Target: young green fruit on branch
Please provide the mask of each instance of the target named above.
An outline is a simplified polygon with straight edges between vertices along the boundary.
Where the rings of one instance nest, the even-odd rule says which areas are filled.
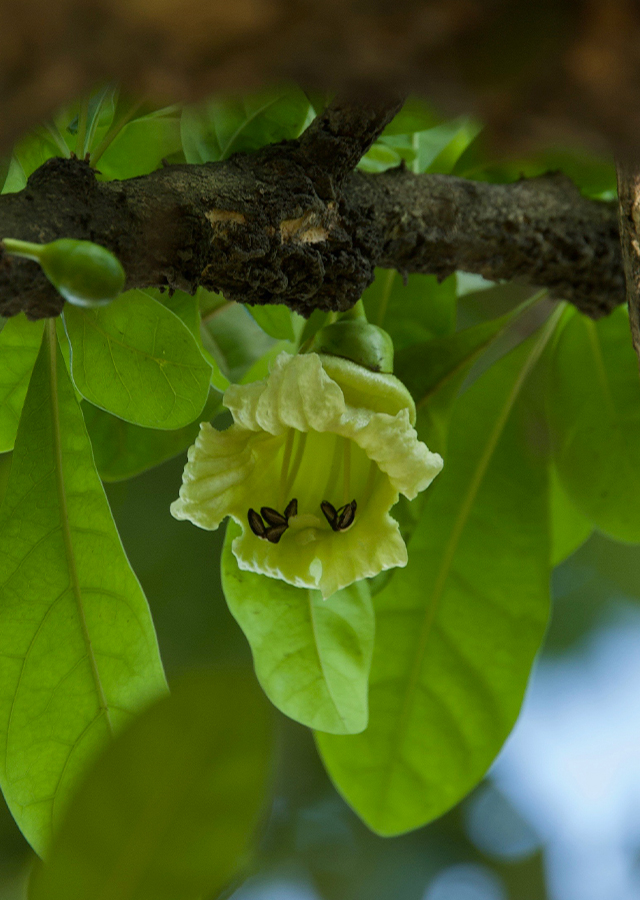
[[[392,340],[388,333],[381,328],[367,321],[363,303],[361,298],[351,310],[340,315],[336,321],[322,328],[316,333],[310,349],[319,354],[340,357],[351,361],[371,371],[389,374],[393,373],[394,349]]]
[[[112,301],[122,292],[126,276],[122,266],[114,254],[105,248],[92,242],[65,238],[45,244],[39,244],[8,238],[2,240],[2,247],[5,253],[33,260],[39,263],[46,276],[67,302],[84,307],[92,307],[104,305]]]

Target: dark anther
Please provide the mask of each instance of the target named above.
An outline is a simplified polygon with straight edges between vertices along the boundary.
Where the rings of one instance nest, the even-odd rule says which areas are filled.
[[[335,507],[327,501],[321,501],[321,509],[323,513],[329,524],[334,531],[336,530],[337,514]]]
[[[357,506],[355,498],[354,500],[342,507],[337,513],[337,530],[342,531],[348,529],[353,523]]]
[[[322,500],[321,509],[332,529],[337,532],[347,530],[353,523],[357,506],[356,499],[336,510],[331,503]]]
[[[284,533],[288,527],[286,522],[279,525],[274,525],[267,529],[266,533],[266,537],[268,541],[272,543],[277,544]]]
[[[262,507],[259,514],[252,509],[248,509],[248,519],[251,529],[255,535],[267,540],[272,543],[277,544],[288,527],[288,521],[291,516],[297,515],[297,499],[293,498],[288,504],[283,515],[273,508],[267,507]],[[265,527],[265,520],[267,524]]]
[[[263,521],[260,515],[252,509],[248,509],[248,521],[251,529],[254,534],[259,537],[264,538],[266,537],[266,529]]]
[[[276,526],[287,525],[287,519],[286,515],[284,516],[272,508],[266,507],[262,507],[260,511],[262,517],[269,525]]]

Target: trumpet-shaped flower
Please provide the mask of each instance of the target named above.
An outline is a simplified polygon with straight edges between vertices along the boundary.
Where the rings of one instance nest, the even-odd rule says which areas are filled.
[[[407,563],[407,551],[396,521],[388,514],[401,493],[411,500],[431,483],[442,467],[442,459],[416,438],[414,402],[405,387],[392,375],[375,373],[343,358],[308,353],[296,356],[280,353],[267,379],[245,385],[231,385],[224,395],[224,404],[233,414],[234,424],[222,433],[205,422],[189,454],[179,498],[170,509],[177,519],[188,519],[204,529],[215,530],[228,515],[242,527],[242,534],[233,541],[232,549],[240,568],[283,580],[295,586],[320,590],[325,598],[353,582]]]

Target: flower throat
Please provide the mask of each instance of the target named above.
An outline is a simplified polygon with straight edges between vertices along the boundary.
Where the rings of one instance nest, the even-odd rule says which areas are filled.
[[[278,480],[277,504],[261,506],[259,513],[250,507],[246,516],[253,535],[277,544],[290,526],[304,528],[306,532],[326,532],[327,526],[334,532],[347,531],[354,523],[358,506],[357,496],[363,505],[372,494],[376,471],[375,466],[351,440],[334,434],[309,433],[288,429],[283,446]],[[330,466],[325,465],[330,458]]]

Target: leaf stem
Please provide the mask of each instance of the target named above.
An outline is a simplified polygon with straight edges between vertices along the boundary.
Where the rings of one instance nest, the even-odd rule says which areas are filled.
[[[45,245],[9,238],[2,238],[2,247],[6,253],[39,262],[41,258],[42,249]]]

